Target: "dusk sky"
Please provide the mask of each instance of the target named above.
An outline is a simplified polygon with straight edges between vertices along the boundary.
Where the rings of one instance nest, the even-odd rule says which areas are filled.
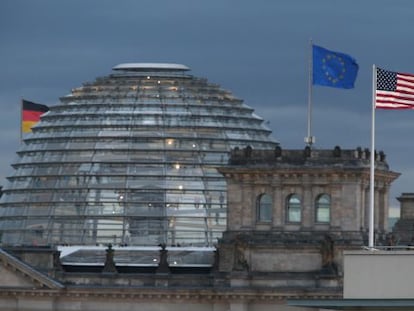
[[[22,98],[51,106],[58,103],[60,97],[70,93],[71,89],[110,73],[113,66],[127,62],[168,62],[184,64],[192,69],[191,74],[219,84],[243,100],[265,119],[283,148],[304,148],[304,138],[307,134],[307,113],[309,40],[328,49],[352,55],[359,64],[359,71],[354,89],[346,90],[317,86],[313,86],[313,134],[316,138],[315,148],[333,148],[338,145],[345,149],[370,147],[372,91],[372,64],[392,71],[414,73],[412,32],[414,28],[414,2],[410,0],[367,0],[363,1],[303,0],[270,1],[262,0],[211,0],[207,1],[191,0],[126,0],[120,1],[98,0],[1,0],[0,5],[0,139],[2,147],[0,154],[0,186],[5,184],[5,177],[12,173],[11,164],[15,159],[20,143],[20,102]],[[391,205],[397,206],[395,198],[403,192],[414,192],[414,171],[412,134],[414,130],[414,111],[394,111],[376,110],[376,149],[386,152],[388,162],[392,170],[403,173],[391,188]]]

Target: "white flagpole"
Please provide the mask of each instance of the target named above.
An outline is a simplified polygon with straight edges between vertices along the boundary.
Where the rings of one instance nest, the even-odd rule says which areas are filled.
[[[376,71],[376,67],[374,63],[373,67],[373,71],[372,100],[372,115],[371,138],[371,143],[370,166],[370,195],[369,218],[369,243],[368,248],[373,249],[374,247],[374,217],[375,205],[374,198],[375,192],[374,194],[375,186],[375,116],[376,94],[377,76]]]
[[[307,137],[305,137],[305,142],[308,146],[312,146],[312,145],[315,141],[314,137],[312,135],[312,96],[313,74],[313,46],[312,39],[310,39],[310,48],[308,66],[308,102],[307,131]]]

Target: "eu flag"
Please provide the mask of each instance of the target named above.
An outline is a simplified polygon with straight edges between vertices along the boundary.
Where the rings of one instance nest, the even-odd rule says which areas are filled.
[[[354,58],[349,55],[343,53],[331,51],[313,44],[313,84],[338,88],[350,89],[354,87],[354,83],[356,79],[359,67]]]

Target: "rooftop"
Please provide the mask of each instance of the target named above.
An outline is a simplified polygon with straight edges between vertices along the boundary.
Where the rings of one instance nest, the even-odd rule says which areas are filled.
[[[117,65],[112,68],[113,70],[128,71],[146,71],[144,72],[153,71],[187,71],[191,70],[190,68],[186,66],[181,64],[169,63],[122,63]]]
[[[248,146],[245,148],[234,148],[231,153],[229,164],[246,167],[265,167],[269,166],[281,168],[284,167],[295,167],[302,168],[311,167],[313,168],[318,166],[323,167],[351,167],[368,168],[370,165],[370,150],[359,147],[355,149],[342,149],[338,146],[332,149],[312,149],[308,146],[302,150],[294,150],[282,149],[281,146],[276,146],[274,150],[258,150]],[[388,166],[384,152],[380,151],[378,154],[375,150],[375,159],[377,169],[388,170]]]

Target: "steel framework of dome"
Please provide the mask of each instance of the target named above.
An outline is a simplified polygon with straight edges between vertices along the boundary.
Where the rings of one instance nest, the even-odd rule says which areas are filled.
[[[226,164],[230,148],[251,146],[256,149],[274,148],[278,143],[270,138],[270,130],[263,125],[263,119],[255,115],[251,108],[217,85],[188,74],[189,68],[178,64],[129,63],[115,66],[113,73],[74,89],[49,111],[33,129],[33,133],[26,137],[13,166],[15,170],[4,189],[0,204],[0,227],[3,245],[95,245],[111,243],[121,245],[181,245],[208,246],[214,244],[224,229],[226,221],[226,185],[223,177],[216,171],[216,167]]]

